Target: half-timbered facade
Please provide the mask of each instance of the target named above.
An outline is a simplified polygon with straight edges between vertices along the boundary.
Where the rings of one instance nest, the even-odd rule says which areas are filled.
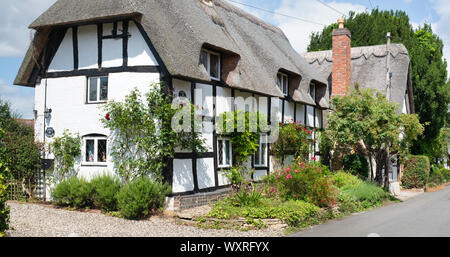
[[[211,127],[222,113],[239,109],[247,111],[258,111],[266,115],[269,123],[275,114],[279,122],[299,121],[316,131],[322,128],[329,104],[328,83],[294,50],[281,30],[221,0],[108,0],[59,0],[29,26],[36,32],[14,84],[35,87],[35,124],[36,140],[47,143],[62,135],[65,129],[78,134],[83,138],[81,163],[76,167],[80,175],[89,177],[96,173],[113,170],[110,154],[110,133],[99,121],[104,116],[99,107],[107,101],[121,101],[135,86],[144,93],[152,82],[163,82],[172,95],[190,98],[193,103],[202,107],[204,127]],[[229,138],[212,131],[203,133],[208,150],[197,154],[180,150],[170,162],[164,178],[172,185],[173,194],[189,194],[216,190],[229,184],[220,171],[232,165],[232,146]],[[248,166],[255,169],[254,180],[260,178],[274,169],[274,159],[270,154],[270,144],[262,136],[258,152],[250,159]],[[318,145],[312,145],[311,157],[318,154]],[[45,158],[52,159],[52,152],[47,152]],[[258,101],[245,101],[253,96]]]

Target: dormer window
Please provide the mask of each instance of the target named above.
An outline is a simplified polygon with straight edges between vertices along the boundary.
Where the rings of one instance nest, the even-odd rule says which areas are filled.
[[[280,90],[283,94],[285,96],[289,95],[288,94],[289,83],[288,80],[288,75],[287,75],[283,73],[278,73],[277,76],[277,84]]]
[[[316,100],[316,88],[314,83],[311,83],[310,86],[309,92],[311,97],[315,102]]]
[[[204,66],[206,70],[209,74],[211,78],[212,79],[216,80],[220,80],[220,71],[221,73],[220,66],[220,54],[207,50],[203,49],[201,52],[200,57],[200,63]]]

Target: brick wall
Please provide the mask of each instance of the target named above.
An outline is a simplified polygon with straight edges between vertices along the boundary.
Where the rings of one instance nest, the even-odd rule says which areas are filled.
[[[190,209],[191,208],[207,205],[211,203],[217,202],[219,200],[224,198],[229,195],[230,195],[231,191],[228,187],[217,191],[204,193],[199,193],[192,195],[186,195],[174,196],[173,203],[173,208],[176,210]]]
[[[332,34],[332,61],[333,59],[332,68],[332,96],[345,96],[350,89],[351,81],[351,35],[350,31],[346,28],[340,28],[334,30]]]

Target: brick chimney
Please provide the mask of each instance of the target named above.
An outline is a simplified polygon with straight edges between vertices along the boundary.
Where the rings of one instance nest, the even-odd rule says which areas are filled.
[[[338,19],[339,28],[332,31],[332,90],[331,97],[336,96],[345,96],[350,89],[351,83],[351,31],[344,27],[344,18]]]

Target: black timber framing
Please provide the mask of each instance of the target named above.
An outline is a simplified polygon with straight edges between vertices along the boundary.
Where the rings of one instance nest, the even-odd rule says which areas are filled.
[[[103,57],[102,52],[103,54],[103,38],[102,40],[103,32],[103,23],[99,23],[98,25],[97,23],[97,33],[98,51],[98,68],[101,69],[102,67]]]
[[[123,20],[123,47],[122,51],[123,63],[123,67],[127,67],[128,65],[128,50],[129,32],[128,34],[129,26],[129,20],[125,20],[124,22]],[[116,27],[117,27],[117,24],[118,23],[114,23]],[[116,29],[116,34],[117,32],[117,28]]]
[[[75,26],[73,28],[72,26],[72,31],[73,49],[73,56],[74,66],[74,70],[78,70],[79,66],[79,61],[78,44],[78,28],[79,27]]]
[[[122,67],[117,67],[97,69],[86,69],[69,71],[55,72],[49,72],[42,76],[42,78],[59,78],[64,77],[85,76],[89,77],[92,76],[104,76],[110,73],[128,72],[145,73],[160,73],[160,66],[132,66],[124,67],[120,66]]]

